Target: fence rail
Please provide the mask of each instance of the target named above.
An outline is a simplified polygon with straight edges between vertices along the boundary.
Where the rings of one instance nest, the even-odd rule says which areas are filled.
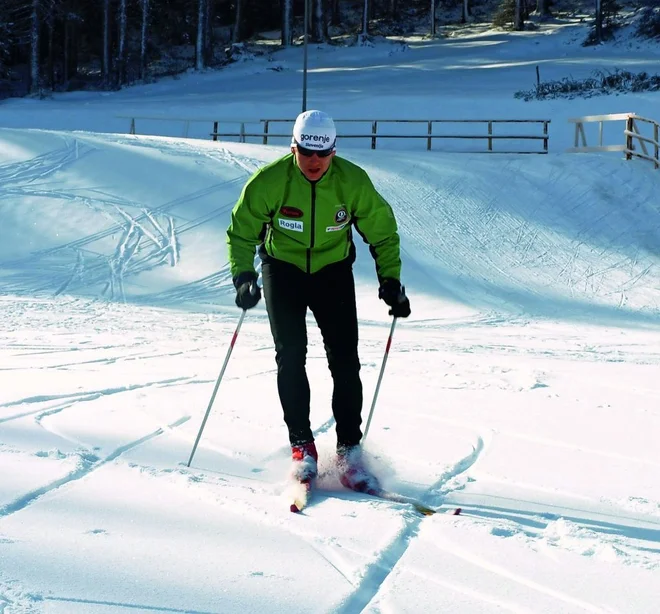
[[[567,151],[575,153],[605,151],[621,151],[625,153],[625,158],[629,160],[635,157],[652,162],[655,169],[660,169],[660,124],[653,120],[641,117],[633,113],[623,113],[619,114],[585,116],[567,120],[575,125],[574,146]],[[606,122],[625,121],[625,126],[623,132],[625,142],[611,145],[604,145],[604,127]],[[588,145],[584,125],[586,123],[598,123],[598,145]],[[653,136],[646,135],[641,132],[639,124],[650,127]]]
[[[550,120],[520,119],[488,119],[438,120],[386,119],[375,120],[365,119],[335,119],[339,139],[369,139],[371,149],[376,149],[378,141],[382,139],[421,139],[426,141],[426,149],[431,151],[434,140],[463,140],[484,141],[486,148],[485,153],[540,154],[548,154],[549,130]],[[285,132],[281,130],[281,124],[289,124],[293,127],[294,119],[263,119],[251,121],[240,121],[198,118],[175,118],[148,116],[117,116],[130,121],[129,133],[137,135],[137,120],[144,121],[178,122],[183,123],[183,137],[189,137],[191,124],[196,123],[211,124],[213,129],[207,134],[215,141],[225,138],[237,139],[241,142],[247,142],[248,138],[258,139],[264,144],[268,144],[270,139],[291,139],[291,131]],[[504,141],[541,141],[541,149],[519,148],[514,151],[495,151],[494,143]],[[541,125],[543,129],[531,134],[495,134],[495,127],[502,125],[517,125]],[[380,132],[385,124],[391,129],[393,125],[413,125],[419,125],[423,132],[414,134],[409,131],[401,134]],[[438,133],[433,130],[436,125],[451,125],[459,125],[465,131]],[[472,133],[464,126],[469,124],[479,124],[485,128],[483,132]],[[355,133],[344,126],[363,124]],[[220,130],[221,126],[231,125],[234,129]],[[368,124],[368,129],[364,131],[364,124]],[[279,131],[273,132],[278,124]]]

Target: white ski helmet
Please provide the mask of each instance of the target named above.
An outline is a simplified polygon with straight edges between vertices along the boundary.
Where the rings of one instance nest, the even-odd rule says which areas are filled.
[[[335,148],[336,140],[336,130],[334,122],[330,116],[323,111],[315,110],[309,110],[298,115],[293,128],[292,146],[299,146],[309,149],[321,151]]]

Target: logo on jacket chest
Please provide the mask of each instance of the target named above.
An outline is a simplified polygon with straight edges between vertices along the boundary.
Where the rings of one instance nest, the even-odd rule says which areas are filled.
[[[335,225],[326,227],[326,232],[336,232],[340,231],[346,227],[349,220],[349,216],[347,211],[345,207],[341,205],[341,208],[336,211],[334,217]]]
[[[279,221],[279,226],[284,229],[299,232],[303,232],[304,228],[302,221],[293,220],[280,218]]]
[[[342,206],[335,214],[335,222],[338,224],[343,224],[347,221],[348,217],[348,213],[345,207]]]
[[[279,212],[282,216],[290,218],[295,218],[295,219],[303,217],[304,214],[302,210],[295,207],[285,205],[280,208]]]

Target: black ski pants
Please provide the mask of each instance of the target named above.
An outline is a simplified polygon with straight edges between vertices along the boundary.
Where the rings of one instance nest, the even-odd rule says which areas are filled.
[[[351,259],[330,265],[313,274],[306,273],[292,264],[270,258],[262,264],[262,285],[276,352],[278,390],[291,445],[314,441],[310,425],[310,387],[306,372],[307,335],[306,320],[307,307],[312,312],[322,335],[330,372],[333,379],[332,411],[336,422],[337,443],[341,445],[354,445],[359,443],[362,436],[360,428],[363,397],[358,354],[358,329],[355,290]]]

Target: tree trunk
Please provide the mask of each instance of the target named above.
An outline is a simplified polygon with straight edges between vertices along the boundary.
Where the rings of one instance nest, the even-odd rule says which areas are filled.
[[[341,25],[341,21],[340,6],[339,0],[331,0],[331,23],[333,26],[337,26]]]
[[[398,19],[398,7],[399,9],[398,3],[399,5],[398,0],[390,0],[389,6],[389,10],[390,16],[393,19]]]
[[[595,23],[596,39],[598,43],[602,42],[603,38],[603,21],[602,0],[596,0],[596,8]]]
[[[79,16],[75,14],[72,14],[66,18],[66,40],[65,45],[67,73],[67,81],[69,81],[77,76],[78,66],[78,20]]]
[[[243,0],[236,0],[235,15],[235,22],[233,34],[233,43],[240,43],[243,39]]]
[[[362,33],[363,36],[368,36],[369,9],[369,0],[364,0],[363,16]]]
[[[522,0],[516,0],[515,3],[514,26],[515,31],[523,31],[524,27],[523,11]]]
[[[79,61],[79,54],[81,34],[81,22],[77,18],[73,25],[73,31],[71,55],[72,64],[71,67],[71,73],[73,77],[78,77]]]
[[[110,40],[109,36],[110,22],[110,0],[103,0],[103,31],[102,36],[103,40],[102,45],[103,45],[102,54],[102,76],[105,87],[108,87],[109,83],[110,69]]]
[[[470,0],[463,0],[462,20],[462,23],[466,23],[471,15],[470,2]]]
[[[198,16],[196,50],[196,54],[195,69],[199,71],[204,70],[205,48],[205,43],[204,39],[205,29],[206,5],[206,0],[198,0]]]
[[[328,4],[328,0],[321,0],[323,9],[322,14],[322,21],[321,25],[322,35],[324,42],[328,42],[330,40],[329,31],[329,25]]]
[[[325,19],[325,4],[324,0],[314,0],[314,7],[312,16],[313,26],[313,40],[316,42],[327,42],[328,37],[326,20]]]
[[[204,60],[205,67],[214,64],[214,55],[215,39],[213,29],[214,0],[206,0],[205,28],[204,41],[205,39]]]
[[[140,78],[143,82],[147,75],[147,37],[149,14],[149,0],[141,0],[142,17],[141,28],[140,55]]]
[[[536,11],[537,15],[544,17],[550,16],[549,0],[537,0],[537,4]]]
[[[282,29],[281,40],[282,46],[287,47],[291,46],[293,41],[293,0],[283,0],[282,23]]]
[[[436,36],[436,3],[435,5],[436,0],[431,0],[430,26],[430,32],[431,36]]]
[[[118,65],[118,82],[121,87],[124,83],[125,85],[127,75],[126,66],[126,39],[127,23],[126,0],[120,0],[119,25]]]
[[[40,88],[40,66],[39,49],[40,45],[39,32],[39,0],[32,0],[31,23],[30,43],[31,47],[30,76],[30,85],[29,89],[30,93],[34,94],[38,92]]]
[[[70,79],[70,24],[69,20],[65,17],[64,27],[63,56],[63,82],[66,88]]]
[[[48,32],[48,54],[46,70],[47,74],[48,85],[50,89],[54,89],[55,85],[54,60],[54,20],[55,20],[53,7],[51,5],[47,22]]]

